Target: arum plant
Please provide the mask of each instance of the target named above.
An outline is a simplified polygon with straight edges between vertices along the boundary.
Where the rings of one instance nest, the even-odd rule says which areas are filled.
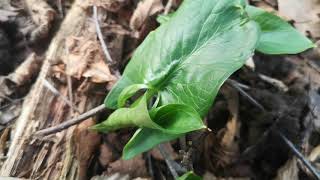
[[[298,32],[286,22],[277,16],[255,7],[247,5],[243,0],[184,0],[179,9],[174,13],[166,17],[161,17],[161,24],[159,28],[149,34],[142,44],[136,50],[131,60],[126,67],[122,77],[107,96],[105,102],[106,108],[117,109],[105,121],[92,128],[102,132],[107,132],[129,127],[138,127],[138,129],[123,150],[123,159],[129,159],[152,148],[158,144],[175,139],[189,132],[207,128],[201,120],[208,112],[221,86],[230,75],[243,66],[247,59],[253,56],[255,50],[268,54],[293,54],[301,52],[309,48],[314,47],[313,43]],[[145,92],[132,103],[128,105],[128,100],[143,90]]]

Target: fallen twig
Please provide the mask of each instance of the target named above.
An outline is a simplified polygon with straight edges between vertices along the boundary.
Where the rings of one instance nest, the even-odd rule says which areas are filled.
[[[100,112],[105,110],[106,109],[104,104],[102,104],[88,111],[87,112],[80,115],[79,116],[60,124],[59,125],[37,131],[34,135],[37,136],[44,136],[58,132],[59,132],[70,127],[71,126],[75,125],[95,115]]]
[[[283,82],[277,79],[261,74],[259,74],[257,75],[261,78],[260,79],[274,86],[280,90],[284,92],[287,92],[289,89]]]
[[[237,90],[238,90],[240,94],[247,98],[250,102],[260,109],[260,110],[265,111],[265,108],[250,95],[241,88],[236,82],[237,81],[231,80],[227,80],[226,82],[231,86]]]
[[[43,79],[43,85],[47,88],[55,95],[59,97],[70,107],[74,110],[79,113],[80,111],[75,107],[71,101],[70,101],[63,95],[49,82],[45,79]]]
[[[98,20],[97,7],[95,6],[93,6],[93,13],[96,30],[98,37],[99,40],[102,47],[104,53],[106,57],[108,62],[110,63],[114,62],[113,61],[109,52],[106,44],[103,38],[103,37],[100,26]]]
[[[173,164],[172,163],[173,160],[172,160],[162,144],[159,144],[158,148],[161,154],[165,160],[166,163],[170,171],[174,178],[174,179],[178,179],[179,177],[176,170],[175,169]]]
[[[320,180],[320,175],[317,171],[311,164],[297,149],[291,141],[284,136],[281,132],[277,131],[278,134],[281,138],[292,151],[297,157],[297,158],[301,160],[302,162],[307,168],[315,177],[316,179]]]

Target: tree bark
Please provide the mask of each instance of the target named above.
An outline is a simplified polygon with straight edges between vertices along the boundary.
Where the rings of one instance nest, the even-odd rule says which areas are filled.
[[[53,39],[47,51],[40,73],[36,82],[27,96],[24,101],[21,114],[16,123],[11,144],[7,156],[8,157],[1,169],[1,175],[34,179],[48,179],[52,180],[59,179],[78,179],[86,179],[88,166],[93,154],[100,142],[100,136],[96,133],[87,131],[87,127],[94,125],[95,118],[90,118],[79,125],[71,127],[63,131],[44,138],[36,138],[32,135],[37,131],[51,126],[56,125],[77,115],[69,105],[58,96],[52,93],[48,88],[44,86],[43,80],[45,79],[58,90],[61,95],[67,97],[68,95],[68,84],[55,81],[52,77],[52,68],[62,57],[66,53],[65,44],[65,38],[72,36],[80,36],[83,32],[88,21],[87,13],[82,4],[83,0],[76,0],[62,23],[59,30]],[[104,88],[88,81],[85,90],[73,92],[73,101],[76,107],[81,113],[85,112],[102,103],[104,96],[91,93],[90,89],[97,91],[105,92]],[[87,138],[91,141],[82,141]],[[74,86],[80,86],[80,82],[79,84]]]

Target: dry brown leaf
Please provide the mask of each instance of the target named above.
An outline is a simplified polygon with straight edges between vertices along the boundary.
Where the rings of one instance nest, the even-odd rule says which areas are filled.
[[[141,27],[149,16],[151,16],[160,11],[164,9],[164,7],[161,0],[146,0],[139,2],[139,3],[131,18],[130,22],[130,26],[133,30],[137,30],[141,28]]]
[[[298,175],[299,170],[297,164],[297,160],[294,156],[293,158],[288,160],[286,164],[278,170],[278,173],[276,178],[274,179],[277,180],[299,180],[299,176]]]
[[[320,156],[320,145],[316,146],[318,147],[313,148],[311,152],[308,157],[308,159],[312,162],[316,161]]]
[[[0,77],[0,103],[4,100],[2,96],[9,96],[14,93],[17,89],[18,88],[31,82],[33,78],[37,75],[40,70],[41,64],[42,63],[41,58],[37,57],[35,53],[31,53],[21,65],[12,73],[7,76]]]
[[[289,0],[291,1],[285,0],[278,0],[278,7],[280,15],[285,17],[289,19],[290,20],[295,20],[294,24],[295,26],[300,32],[305,33],[309,32],[313,38],[320,38],[320,20],[319,16],[320,12],[320,1],[318,0]]]
[[[27,58],[15,71],[15,72],[9,75],[8,74],[8,79],[13,82],[18,86],[20,86],[26,84],[26,83],[31,81],[33,76],[37,75],[40,70],[40,68],[42,63],[42,59],[37,56],[36,55],[35,53],[31,53]]]
[[[37,25],[37,28],[33,30],[30,36],[30,41],[35,41],[42,38],[47,37],[50,30],[54,21],[56,14],[55,10],[44,0],[26,0],[25,2],[28,8],[28,10],[34,23]]]
[[[120,173],[121,174],[130,174],[132,178],[137,177],[148,177],[148,174],[145,161],[142,157],[142,155],[139,155],[132,159],[128,160],[126,160],[120,159],[114,162],[109,165],[110,169],[108,169],[108,174]]]
[[[89,65],[89,67],[83,74],[84,77],[91,78],[91,81],[95,83],[100,83],[107,82],[115,80],[115,79],[111,74],[109,70],[109,67],[104,62],[100,61],[99,62],[95,62]]]
[[[239,98],[236,90],[228,86],[223,86],[221,90],[222,93],[226,99],[228,103],[228,109],[230,113],[230,116],[225,128],[219,131],[217,135],[211,133],[205,138],[204,147],[204,155],[206,160],[205,163],[207,168],[215,172],[221,168],[224,168],[231,164],[236,158],[239,152],[238,142],[236,142],[236,138],[240,132],[240,123],[238,120]]]
[[[103,83],[116,80],[116,79],[111,73],[108,66],[104,60],[105,58],[103,53],[101,50],[99,42],[94,37],[94,35],[89,35],[86,37],[71,37],[66,40],[66,46],[68,54],[63,58],[64,65],[66,63],[65,72],[66,74],[73,77],[77,79],[81,79],[82,77],[89,78],[91,82],[99,83]],[[61,77],[61,65],[60,67],[56,65],[55,72],[55,76]]]
[[[229,118],[229,120],[226,126],[226,130],[225,131],[221,142],[224,147],[233,149],[236,148],[232,146],[237,146],[235,143],[235,137],[239,135],[240,131],[240,122],[238,121],[238,117],[239,111],[238,113],[239,107],[239,97],[237,91],[228,86],[224,86],[226,87],[222,88],[222,93],[225,97],[228,103],[228,108],[231,115]]]

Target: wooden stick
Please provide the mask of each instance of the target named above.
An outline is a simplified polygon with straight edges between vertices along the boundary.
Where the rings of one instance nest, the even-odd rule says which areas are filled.
[[[291,141],[284,135],[279,131],[276,131],[281,138],[289,148],[290,148],[297,158],[301,160],[302,162],[307,168],[314,176],[317,180],[320,180],[320,175],[317,171],[311,164],[299,151]]]
[[[54,133],[59,132],[70,127],[71,126],[75,125],[95,115],[100,112],[104,111],[106,109],[104,104],[102,104],[80,115],[79,116],[60,124],[59,125],[44,129],[38,131],[33,135],[36,136],[44,136],[49,135]]]
[[[159,150],[163,158],[164,158],[167,165],[170,171],[174,178],[174,179],[178,179],[179,177],[177,173],[177,172],[173,166],[171,162],[172,160],[170,156],[162,144],[159,144],[158,146],[158,150]]]

